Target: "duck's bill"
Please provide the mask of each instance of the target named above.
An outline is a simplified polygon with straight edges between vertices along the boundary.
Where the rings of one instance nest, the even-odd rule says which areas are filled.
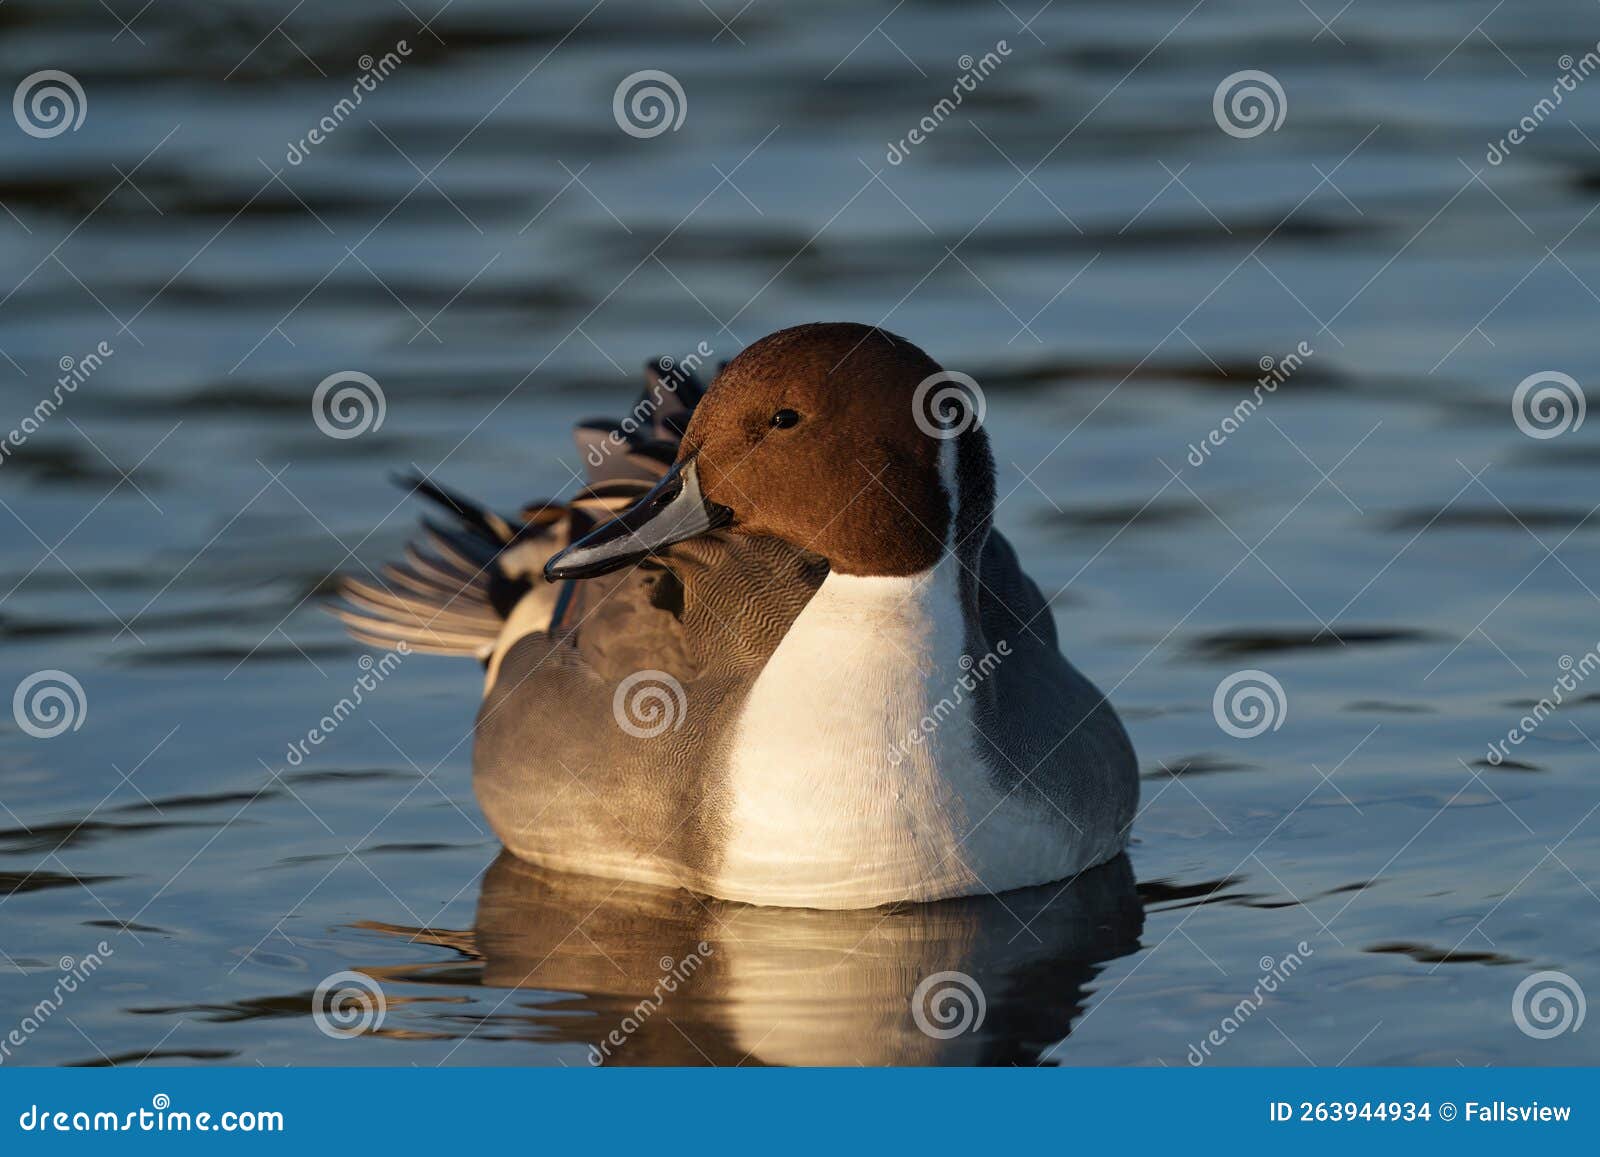
[[[551,558],[544,567],[545,578],[551,582],[600,576],[637,562],[665,548],[728,525],[732,519],[732,511],[703,497],[693,457],[675,465],[653,489],[627,510]]]

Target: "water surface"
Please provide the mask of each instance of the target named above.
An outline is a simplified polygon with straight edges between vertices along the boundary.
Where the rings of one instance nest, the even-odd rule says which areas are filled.
[[[578,1064],[691,957],[690,977],[603,1059],[615,1063],[922,1063],[1187,1064],[1214,1030],[1208,1064],[1593,1064],[1593,1032],[1529,1037],[1512,1019],[1512,993],[1531,972],[1556,969],[1598,992],[1600,683],[1582,686],[1496,766],[1487,753],[1599,641],[1600,426],[1535,440],[1512,421],[1512,391],[1534,372],[1590,376],[1599,297],[1600,86],[1579,85],[1498,165],[1485,156],[1600,38],[1600,11],[1579,2],[1326,4],[1160,0],[1011,12],[1003,4],[557,3],[160,3],[120,19],[92,0],[13,0],[0,8],[0,62],[8,86],[43,68],[69,71],[88,99],[83,126],[47,139],[0,130],[0,427],[14,425],[103,342],[112,352],[0,466],[0,688],[58,669],[84,688],[82,726],[42,740],[0,717],[0,1005],[17,1022],[104,941],[104,965],[4,1059],[24,1064]],[[361,651],[316,607],[334,575],[398,556],[416,513],[386,475],[413,466],[508,509],[572,484],[571,423],[630,405],[643,359],[709,346],[720,359],[774,328],[820,318],[883,323],[983,382],[1000,471],[999,521],[1052,601],[1065,649],[1122,710],[1142,760],[1144,798],[1127,859],[1063,888],[876,913],[781,913],[538,873],[499,855],[469,790],[470,737],[480,678],[470,665],[413,655],[299,764],[288,754],[362,675]],[[1282,127],[1247,139],[1224,134],[1212,113],[1218,81],[1246,68],[1269,71],[1287,94]],[[688,100],[680,129],[642,140],[618,129],[612,92],[638,69],[670,71]],[[311,419],[315,384],[348,369],[382,383],[384,424],[349,441],[325,437]],[[312,992],[341,969],[373,977],[388,1005],[377,1033],[334,1040],[311,1017]],[[941,970],[974,977],[987,999],[982,1027],[944,1039],[916,1027],[910,995]],[[1280,726],[1242,740],[1212,716],[1218,683],[1253,668],[1284,687]],[[1001,40],[1004,62],[897,165],[885,156]],[[294,164],[289,151],[401,40],[403,62]],[[1311,351],[1259,409],[1224,428],[1263,371],[1302,346]],[[1292,954],[1294,971],[1235,1031],[1221,1026]]]

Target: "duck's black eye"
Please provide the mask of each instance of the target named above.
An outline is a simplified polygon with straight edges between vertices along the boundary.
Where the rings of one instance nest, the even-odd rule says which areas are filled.
[[[780,429],[792,428],[800,422],[800,416],[795,410],[786,408],[779,410],[773,414],[770,423],[772,427]]]

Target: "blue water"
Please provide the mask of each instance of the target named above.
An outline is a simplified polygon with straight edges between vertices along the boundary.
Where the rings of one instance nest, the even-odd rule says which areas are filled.
[[[1527,1035],[1512,1014],[1518,983],[1546,969],[1597,992],[1600,687],[1576,679],[1600,637],[1600,423],[1533,439],[1513,421],[1512,392],[1533,373],[1561,372],[1588,386],[1599,301],[1600,84],[1579,83],[1546,115],[1534,108],[1600,39],[1600,10],[1575,1],[1318,5],[1213,0],[1085,5],[854,4],[371,2],[120,5],[14,0],[0,8],[0,72],[9,88],[43,68],[69,72],[85,95],[81,127],[36,138],[0,115],[0,428],[20,425],[71,365],[99,363],[0,463],[0,690],[57,670],[82,686],[76,729],[38,739],[0,711],[0,1038],[18,1024],[5,1064],[579,1064],[692,953],[704,967],[607,1058],[616,1063],[1018,1063],[1187,1065],[1213,1031],[1207,1064],[1593,1064],[1594,1032]],[[386,476],[413,466],[506,509],[571,486],[571,423],[631,405],[644,359],[709,346],[720,359],[772,329],[818,318],[883,323],[983,383],[1000,472],[999,521],[1052,601],[1066,653],[1112,695],[1140,752],[1145,792],[1126,866],[1060,890],[885,914],[780,913],[545,876],[503,861],[470,794],[470,729],[481,681],[471,664],[413,655],[298,765],[287,754],[363,674],[362,653],[316,606],[336,575],[397,558],[417,514]],[[970,975],[986,996],[984,1023],[947,1040],[918,1030],[908,1002],[920,979],[947,969]],[[383,425],[342,441],[313,423],[312,390],[339,370],[370,374],[385,394]],[[645,139],[621,131],[611,104],[621,79],[664,69],[685,92],[682,126]],[[310,1015],[317,984],[339,970],[363,972],[385,995],[378,1031],[334,1039]],[[1271,73],[1287,106],[1278,129],[1236,138],[1212,114],[1219,81],[1247,68]],[[1212,715],[1217,685],[1246,669],[1278,681],[1277,728],[1236,739]],[[1567,674],[1577,688],[1496,766],[1487,754]],[[1235,407],[1302,342],[1310,354],[1240,422]],[[31,1030],[24,1017],[91,954],[103,962]],[[948,116],[933,109],[987,52],[1000,61]],[[346,116],[333,110],[386,52],[399,62]],[[1293,972],[1241,1020],[1237,1007],[1293,955]],[[1497,165],[1486,156],[1525,116],[1539,119]],[[886,154],[927,116],[936,126],[895,165]],[[336,127],[289,159],[324,116]]]

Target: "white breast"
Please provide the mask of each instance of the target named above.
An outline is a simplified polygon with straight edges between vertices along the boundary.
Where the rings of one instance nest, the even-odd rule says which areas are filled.
[[[1032,814],[995,788],[982,758],[964,654],[965,634],[958,589],[959,563],[948,555],[937,567],[912,578],[829,576],[781,642],[752,689],[736,728],[731,755],[729,835],[715,889],[717,895],[748,902],[830,908],[868,907],[897,900],[925,900],[995,891],[1061,878],[1078,869],[1070,842],[1049,818]]]

